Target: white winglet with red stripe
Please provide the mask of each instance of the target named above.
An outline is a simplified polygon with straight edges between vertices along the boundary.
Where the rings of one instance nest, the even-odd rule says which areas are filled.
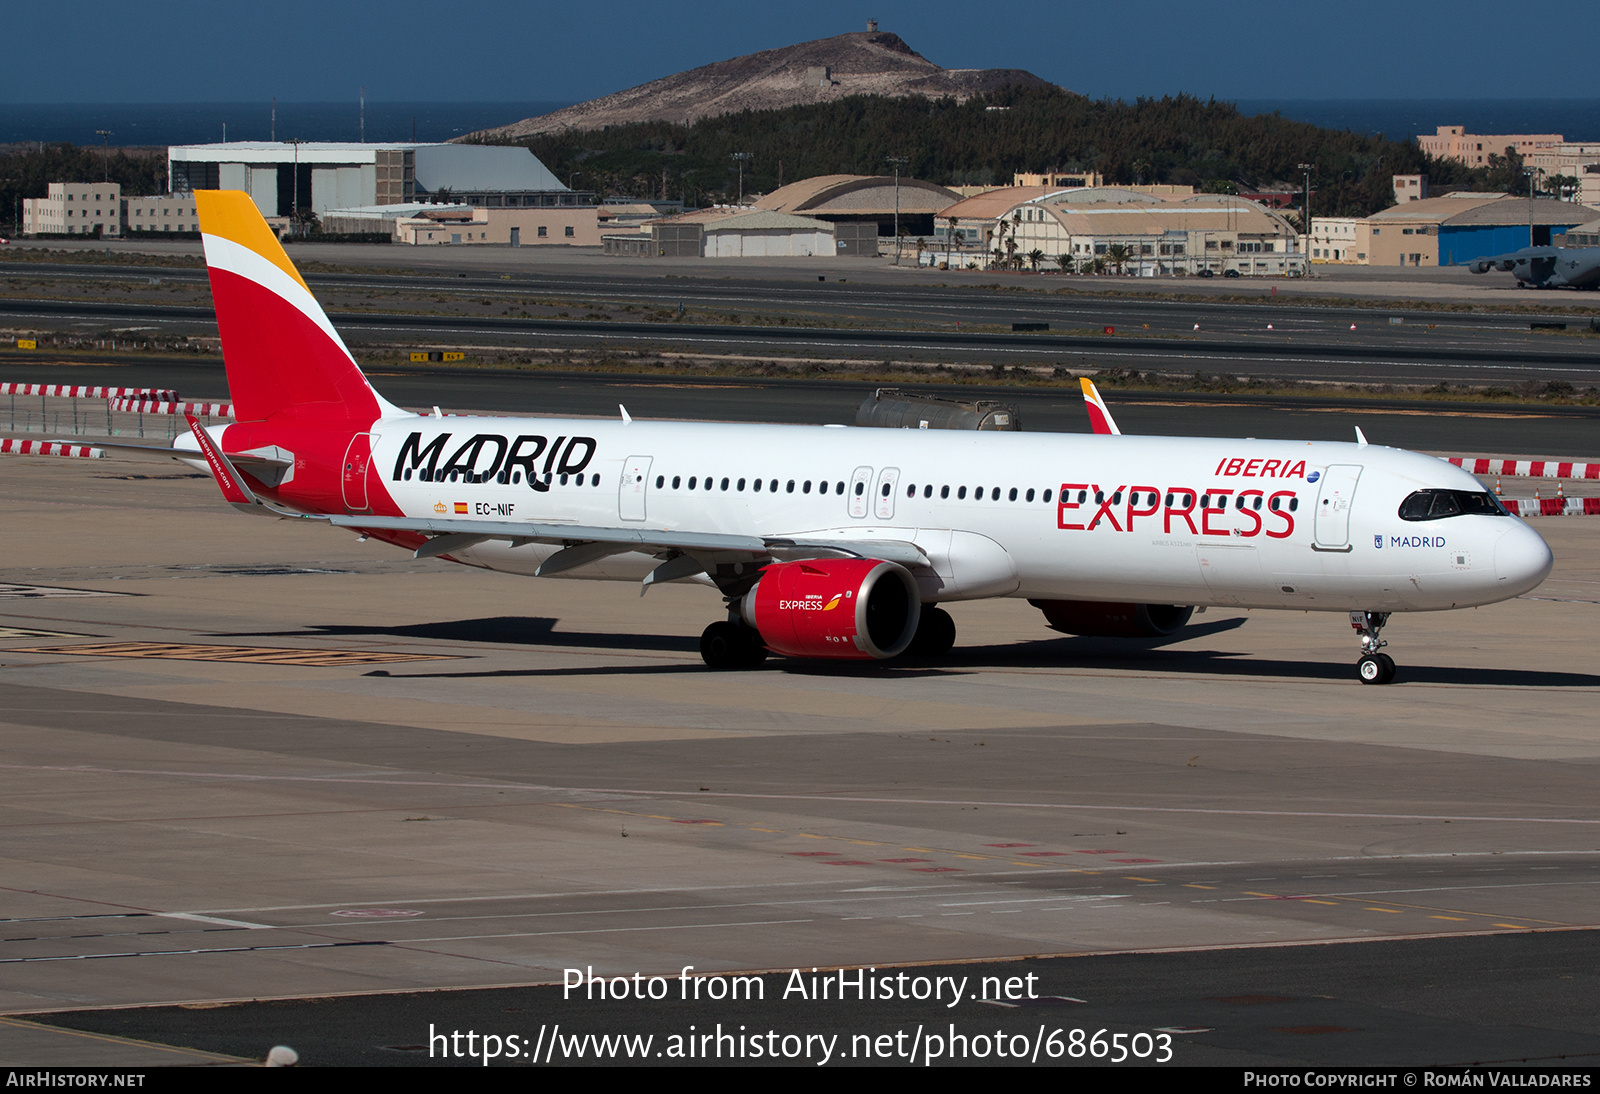
[[[1085,377],[1081,377],[1080,382],[1094,434],[1120,435],[1120,431],[1092,381]]]

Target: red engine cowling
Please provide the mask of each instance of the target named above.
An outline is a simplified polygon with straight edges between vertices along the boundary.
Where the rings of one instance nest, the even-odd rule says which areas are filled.
[[[1189,621],[1194,608],[1185,606],[1067,601],[1030,600],[1030,603],[1042,611],[1052,628],[1069,634],[1086,636],[1140,638],[1166,637],[1175,633]]]
[[[758,631],[765,645],[774,652],[793,657],[856,659],[888,659],[904,651],[914,637],[920,617],[920,601],[915,579],[898,564],[866,559],[818,559],[769,565],[742,601],[743,620]]]

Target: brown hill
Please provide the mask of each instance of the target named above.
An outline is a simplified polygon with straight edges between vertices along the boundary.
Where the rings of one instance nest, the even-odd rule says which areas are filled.
[[[515,140],[570,129],[585,130],[632,123],[661,120],[687,124],[703,118],[749,110],[777,109],[859,95],[953,97],[959,100],[1010,85],[1048,86],[1047,81],[1021,69],[944,69],[916,53],[897,34],[870,30],[764,51],[697,68],[544,115],[475,134],[470,138]]]

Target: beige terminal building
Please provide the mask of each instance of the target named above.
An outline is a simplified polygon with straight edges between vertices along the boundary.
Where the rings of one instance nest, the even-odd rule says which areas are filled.
[[[934,235],[920,255],[921,264],[960,269],[984,269],[1009,263],[1012,258],[1042,251],[1044,268],[1059,268],[1062,255],[1080,272],[1099,261],[1102,270],[1140,276],[1223,274],[1278,276],[1302,273],[1305,265],[1295,228],[1279,214],[1257,202],[1231,195],[1187,193],[1168,196],[1115,186],[1052,191],[1044,187],[1013,187],[977,195],[948,207],[937,215]]]

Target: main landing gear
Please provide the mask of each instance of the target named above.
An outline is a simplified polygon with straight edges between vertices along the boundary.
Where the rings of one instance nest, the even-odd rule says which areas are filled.
[[[1356,664],[1357,675],[1363,684],[1388,684],[1393,680],[1396,670],[1394,659],[1378,651],[1388,643],[1379,637],[1382,628],[1387,622],[1390,612],[1351,611],[1350,616],[1351,625],[1358,633],[1362,653]]]
[[[710,624],[702,634],[700,641],[701,656],[707,667],[718,670],[752,669],[765,662],[768,652],[755,630],[739,622],[727,621]]]
[[[939,657],[949,652],[955,643],[956,631],[954,622],[948,611],[933,605],[925,605],[922,609],[915,634],[905,652],[907,656],[923,658]]]

